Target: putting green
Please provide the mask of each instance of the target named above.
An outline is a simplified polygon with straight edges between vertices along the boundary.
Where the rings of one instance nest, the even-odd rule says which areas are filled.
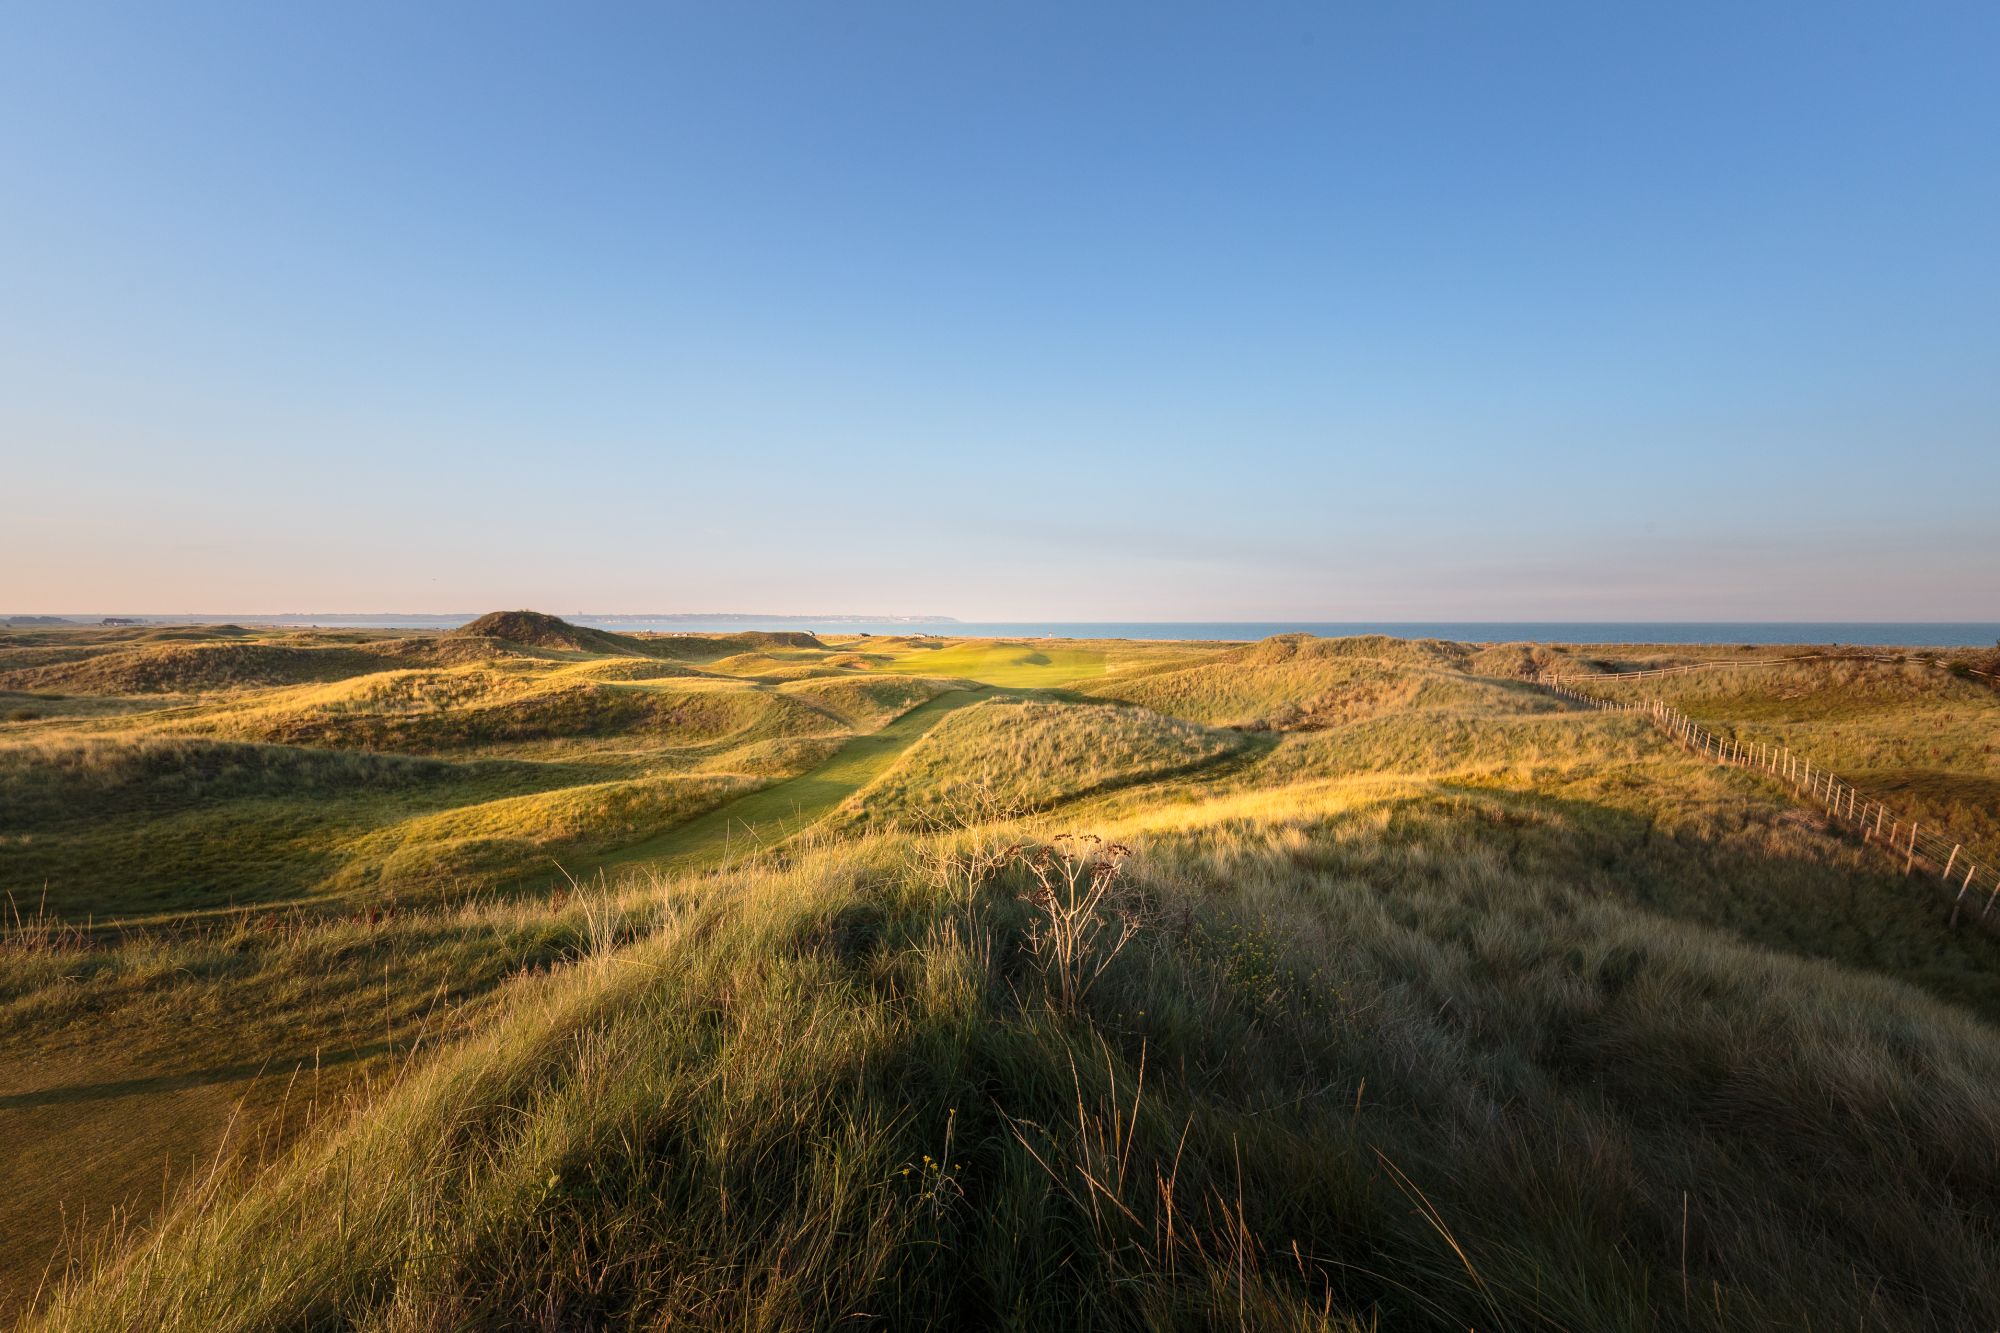
[[[1012,688],[1054,688],[1106,673],[1106,654],[1102,649],[1017,642],[967,641],[936,649],[915,648],[903,650],[892,660],[876,669],[884,672],[969,679],[993,686]]]

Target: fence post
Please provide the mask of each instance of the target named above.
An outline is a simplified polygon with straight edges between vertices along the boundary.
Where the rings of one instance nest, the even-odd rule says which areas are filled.
[[[1962,848],[1962,844],[1955,844],[1940,877],[1948,880],[1955,863],[1956,858]]]
[[[1910,834],[1906,859],[1906,876],[1913,870],[1918,828],[1918,822],[1913,820]]]

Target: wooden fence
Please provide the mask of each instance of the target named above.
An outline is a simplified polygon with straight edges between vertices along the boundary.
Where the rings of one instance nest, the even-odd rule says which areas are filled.
[[[1747,740],[1708,729],[1660,698],[1624,702],[1577,689],[1578,677],[1544,673],[1537,681],[1562,697],[1592,708],[1640,713],[1687,750],[1723,765],[1755,769],[1791,786],[1796,797],[1902,861],[1905,874],[1936,873],[1947,890],[1955,892],[1950,921],[1956,927],[1969,901],[1978,904],[1978,921],[1999,925],[2000,865],[1975,860],[1971,849],[1945,829],[1899,814],[1810,758],[1779,743]],[[1651,672],[1607,674],[1580,678],[1589,680],[1630,679],[1696,669],[1694,665]]]

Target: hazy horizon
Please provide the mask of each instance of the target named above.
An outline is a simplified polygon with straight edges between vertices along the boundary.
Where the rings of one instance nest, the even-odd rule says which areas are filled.
[[[35,6],[16,15],[0,64],[0,425],[11,490],[0,532],[0,601],[33,615],[66,608],[699,605],[790,615],[798,605],[906,607],[971,619],[1947,620],[2000,608],[1992,503],[2000,493],[2000,394],[1990,316],[1999,303],[2000,10],[1943,4],[1876,12],[1797,5],[1630,10],[1573,4],[1458,12],[1419,7],[1169,12],[1154,7],[553,9],[124,3]]]
[[[1400,621],[1376,617],[1361,619],[1297,615],[1254,618],[1141,618],[1114,616],[1064,618],[1045,616],[1008,617],[971,617],[946,613],[807,611],[777,612],[715,610],[695,611],[576,610],[494,604],[481,609],[259,610],[163,610],[101,609],[57,611],[19,611],[0,609],[0,619],[38,617],[50,618],[131,617],[166,620],[226,618],[298,619],[316,617],[351,620],[376,617],[433,620],[469,620],[497,611],[531,611],[567,619],[718,621],[722,619],[989,624],[1046,623],[1262,624],[1286,622],[1325,624],[1537,624],[1784,625],[1854,624],[1859,625],[2000,625],[2000,620],[1977,617],[1880,618],[1775,616],[1732,620],[1710,617],[1652,620],[1630,617],[1524,617],[1458,616],[1413,617]]]
[[[1840,643],[1919,647],[1983,647],[2000,640],[2000,620],[1814,620],[1775,618],[1758,620],[1498,619],[1479,618],[1336,620],[1308,618],[1165,620],[1030,618],[1015,620],[980,620],[939,613],[551,611],[547,608],[492,608],[535,611],[579,624],[637,632],[715,633],[743,629],[794,629],[825,633],[936,630],[956,635],[1029,637],[1074,631],[1078,637],[1160,639],[1260,638],[1281,633],[1384,634],[1483,641]],[[311,627],[335,629],[453,629],[479,618],[485,611],[236,611],[11,613],[0,609],[0,624],[61,617],[79,624],[126,617],[142,624],[209,625],[234,622],[250,626]]]

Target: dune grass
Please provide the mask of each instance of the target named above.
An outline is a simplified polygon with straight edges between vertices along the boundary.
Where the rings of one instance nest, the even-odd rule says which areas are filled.
[[[1788,745],[1912,816],[1958,831],[1964,837],[2000,855],[2000,691],[1925,663],[1834,659],[1773,667],[1732,667],[1597,686],[1610,697],[1666,699],[1721,734]]]
[[[1136,707],[1046,702],[1004,696],[961,711],[943,722],[847,802],[847,812],[859,822],[920,827],[1024,813],[1045,808],[1089,792],[1192,770],[1246,749],[1249,741],[1240,733],[1215,730]]]
[[[817,1327],[860,1313],[901,1328],[969,1322],[1014,1327],[1967,1328],[2000,1318],[1995,1237],[1979,1216],[2000,1202],[2000,1042],[1988,1025],[1894,983],[1773,955],[1510,863],[1502,848],[1452,806],[1330,792],[1140,822],[1110,902],[1139,928],[1080,1006],[1057,1002],[1034,944],[1042,910],[1024,867],[981,850],[1033,830],[1000,828],[950,841],[863,840],[700,882],[635,881],[612,895],[637,935],[510,988],[504,1009],[268,1168],[191,1194],[155,1233],[49,1304],[43,1324],[62,1329],[515,1326]]]
[[[51,1254],[61,1270],[27,1320],[46,1329],[919,1327],[1952,1330],[2000,1326],[2000,936],[1945,927],[1946,904],[1758,777],[1686,756],[1634,716],[1571,710],[1520,680],[1540,662],[1644,660],[1648,650],[1285,638],[1247,647],[896,640],[681,643],[641,652],[504,620],[487,627],[542,640],[472,662],[383,651],[384,670],[336,680],[92,700],[132,707],[8,723],[0,739],[0,872],[46,863],[104,877],[73,902],[109,900],[121,876],[197,902],[225,839],[270,881],[344,885],[307,909],[92,936],[29,912],[0,941],[0,1293],[19,1310]],[[1848,675],[1801,666],[1690,683],[1689,710],[1726,725],[1794,728],[1886,770],[1927,756],[1946,800],[1977,802],[1991,715],[1941,673]],[[491,708],[632,694],[645,702],[601,727],[560,711],[539,735],[492,726]],[[230,740],[246,717],[334,718],[314,746]],[[464,874],[452,895],[416,891],[430,873]],[[578,882],[529,870],[559,852]]]
[[[1430,641],[1403,642],[1370,636],[1349,640],[1312,640],[1299,636],[1283,636],[1190,663],[1082,686],[1092,696],[1121,700],[1209,725],[1284,731],[1333,727],[1380,714],[1447,706],[1460,713],[1480,711],[1483,706],[1512,710],[1529,705],[1530,691],[1510,682],[1470,676],[1459,667],[1464,654]]]
[[[0,1153],[0,1322],[5,1322],[45,1278],[109,1235],[143,1225],[183,1181],[224,1163],[267,1156],[327,1117],[344,1116],[371,1081],[401,1068],[422,1045],[468,1029],[495,988],[589,950],[592,941],[633,936],[637,926],[602,902],[562,894],[559,898],[484,900],[441,909],[397,911],[374,906],[345,916],[294,913],[226,919],[202,928],[95,938],[31,916],[0,929],[0,1133],[9,1149]]]
[[[409,902],[426,895],[475,893],[649,839],[759,785],[797,777],[825,763],[842,746],[964,682],[878,672],[786,683],[715,675],[703,665],[748,650],[811,659],[851,658],[801,634],[633,637],[580,629],[555,619],[506,612],[445,636],[280,635],[247,631],[203,639],[78,631],[70,649],[51,631],[30,631],[20,651],[76,653],[69,663],[30,669],[83,694],[16,693],[26,717],[0,721],[0,890],[63,915],[113,922],[385,894]]]

